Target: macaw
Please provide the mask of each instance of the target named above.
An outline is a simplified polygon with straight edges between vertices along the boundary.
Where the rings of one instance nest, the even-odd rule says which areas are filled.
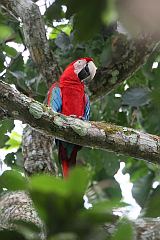
[[[69,64],[64,71],[57,82],[54,83],[49,90],[47,100],[48,104],[54,111],[59,112],[67,116],[74,116],[85,120],[89,120],[90,108],[90,104],[88,95],[85,92],[84,86],[84,82],[88,80],[89,81],[93,79],[96,73],[96,67],[94,63],[92,58],[87,57],[81,58]],[[63,141],[59,140],[56,140],[59,149],[58,152],[58,157],[62,167],[63,177],[67,177],[70,168],[76,164],[76,159],[77,153],[81,148],[80,146]]]

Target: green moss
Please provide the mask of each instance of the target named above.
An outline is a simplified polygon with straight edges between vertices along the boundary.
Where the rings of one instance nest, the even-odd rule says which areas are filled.
[[[129,129],[125,127],[123,127],[122,130],[125,134],[125,135],[130,136],[128,135],[137,134],[131,129]]]
[[[87,121],[83,121],[79,119],[75,119],[75,121],[73,122],[68,123],[70,124],[70,126],[74,131],[75,132],[79,135],[81,136],[85,136],[87,134],[88,130],[91,126],[91,123]]]
[[[111,71],[113,72],[111,73],[113,77],[117,77],[119,75],[119,71],[117,70],[113,70],[115,71]]]
[[[110,80],[111,83],[114,84],[117,82],[118,78],[116,77],[111,77]]]
[[[60,115],[59,117],[58,115],[54,117],[54,122],[57,126],[66,128],[67,127],[67,123],[65,119],[63,119]]]
[[[94,122],[94,125],[98,128],[104,130],[104,131],[107,135],[109,133],[110,134],[114,134],[118,132],[123,132],[123,128],[119,126],[115,126],[117,125],[101,122],[96,122],[98,123]]]
[[[43,109],[42,104],[41,104],[37,102],[32,102],[29,108],[29,112],[32,113],[30,114],[34,116],[34,118],[38,119],[42,117],[43,113]]]

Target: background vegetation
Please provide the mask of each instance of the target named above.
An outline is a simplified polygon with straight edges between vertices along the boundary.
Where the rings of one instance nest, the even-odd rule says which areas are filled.
[[[1,119],[0,124],[0,148],[10,151],[3,161],[11,170],[4,171],[0,178],[0,190],[2,195],[7,191],[24,190],[29,191],[30,195],[41,218],[46,226],[47,236],[49,240],[68,239],[109,239],[104,228],[98,226],[107,223],[115,223],[118,217],[113,213],[115,209],[123,206],[121,188],[114,176],[120,168],[120,162],[126,162],[122,173],[129,173],[130,180],[133,184],[132,192],[133,196],[142,209],[140,214],[147,217],[158,217],[160,213],[159,199],[160,195],[160,182],[159,167],[130,157],[116,155],[116,153],[104,152],[100,150],[83,148],[78,156],[78,163],[86,169],[74,169],[67,181],[49,176],[34,176],[29,180],[24,177],[23,170],[23,160],[21,140],[21,135],[14,131],[14,121],[10,119]],[[126,21],[121,16],[121,11],[126,12],[125,6],[118,7],[121,1],[116,2],[111,0],[105,1],[90,0],[86,1],[80,0],[57,0],[52,3],[40,2],[44,7],[45,11],[43,16],[48,34],[49,45],[59,66],[62,70],[69,63],[79,57],[88,56],[93,58],[97,66],[104,66],[110,61],[111,53],[111,40],[114,36],[118,18],[125,25]],[[105,121],[159,135],[160,131],[160,93],[160,87],[159,48],[157,48],[145,65],[138,70],[131,78],[125,81],[111,93],[91,104],[91,120]],[[31,57],[26,60],[25,56],[27,52],[22,31],[22,24],[1,7],[0,12],[0,78],[10,84],[14,84],[18,90],[41,102],[45,100],[47,89],[45,81],[37,71]],[[35,226],[20,222],[16,232],[0,231],[0,239],[39,239],[39,231]],[[132,226],[129,220],[123,218],[118,220],[118,227],[110,239],[132,239],[133,235]],[[93,204],[93,208],[86,210],[83,205],[83,196],[87,190],[89,201]],[[130,33],[133,37],[136,29],[130,28],[132,21],[126,31],[131,29]],[[58,165],[56,148],[54,154],[54,159]],[[62,171],[59,167],[59,176]],[[127,238],[124,237],[127,231]]]

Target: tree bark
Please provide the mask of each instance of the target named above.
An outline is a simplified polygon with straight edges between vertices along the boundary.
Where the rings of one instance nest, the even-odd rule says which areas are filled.
[[[0,230],[5,229],[16,229],[16,223],[14,223],[14,221],[19,220],[32,223],[36,225],[41,231],[40,235],[40,239],[45,239],[45,233],[43,224],[36,211],[33,206],[32,201],[28,195],[28,194],[22,191],[17,191],[13,192],[9,192],[0,197]]]
[[[10,11],[22,20],[24,37],[26,46],[28,48],[32,59],[36,65],[38,69],[38,70],[46,80],[49,86],[50,85],[51,85],[54,80],[58,78],[57,74],[58,70],[54,71],[57,65],[57,63],[50,50],[46,35],[45,27],[44,22],[42,17],[38,6],[30,0],[0,0],[0,4]]]
[[[49,173],[55,175],[57,175],[57,168],[52,155],[52,149],[54,140],[52,136],[48,136],[36,130],[28,125],[24,128],[23,134],[22,143],[24,162],[23,164],[25,172],[28,175],[32,175],[38,173]]]
[[[93,81],[89,84],[90,98],[92,101],[107,94],[114,89],[123,82],[132,76],[141,66],[145,64],[148,58],[151,54],[156,48],[159,44],[159,40],[158,40],[152,36],[142,34],[139,38],[135,39],[129,39],[123,34],[117,33],[112,37],[111,42],[111,55],[108,64],[104,67],[99,68]]]
[[[131,221],[133,228],[134,238],[132,239],[137,240],[160,240],[160,218],[140,218],[133,221]],[[113,234],[117,227],[116,224],[105,224],[104,227],[106,231],[107,235],[107,236],[111,236]]]
[[[6,109],[0,108],[0,120],[7,118],[11,117],[9,115],[9,114]]]
[[[157,163],[159,164],[160,156],[160,137],[141,132],[136,130],[107,123],[101,122],[93,122],[83,121],[79,119],[74,118],[65,116],[59,113],[54,112],[46,106],[20,93],[9,85],[1,81],[0,82],[0,106],[8,111],[13,119],[18,119],[25,123],[27,123],[34,128],[41,131],[45,134],[76,144],[84,146],[94,148],[98,148],[113,151],[117,153],[122,154],[128,155],[137,158],[147,160],[148,162]]]

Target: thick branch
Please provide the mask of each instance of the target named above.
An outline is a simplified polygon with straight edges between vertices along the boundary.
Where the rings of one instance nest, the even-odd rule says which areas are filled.
[[[77,144],[88,147],[97,148],[114,151],[114,152],[129,155],[138,158],[146,160],[153,163],[159,163],[160,157],[160,137],[137,131],[136,130],[100,122],[88,122],[78,119],[70,117],[67,117],[59,113],[53,113],[50,109],[43,105],[31,99],[20,93],[9,85],[1,81],[0,82],[0,107],[7,109],[10,114],[12,118],[18,119],[45,133],[46,134],[54,136],[57,138],[71,142]]]
[[[0,120],[7,118],[9,118],[10,117],[7,111],[0,107]]]
[[[53,71],[53,69],[57,64],[50,51],[48,42],[46,36],[45,25],[38,6],[30,0],[0,0],[0,4],[17,16],[21,18],[23,25],[23,31],[26,45],[30,52],[32,59],[35,63],[39,71],[43,76],[46,80],[49,86],[53,81],[57,80],[57,71]]]
[[[133,221],[132,222],[133,226],[134,234],[135,235],[133,239],[138,240],[159,240],[160,238],[160,219],[159,217],[157,218],[140,218]],[[110,236],[113,234],[117,227],[116,224],[107,224],[105,225],[106,233]]]
[[[29,196],[24,192],[20,191],[17,191],[13,192],[9,192],[0,197],[0,230],[5,229],[12,229],[16,228],[16,224],[12,222],[19,220],[27,222],[30,222],[36,225],[41,231],[40,235],[40,239],[45,239],[44,232],[44,227],[42,222],[33,206],[32,201]]]
[[[146,62],[148,58],[155,49],[159,43],[157,39],[148,35],[141,36],[139,39],[129,39],[123,34],[118,33],[112,38],[111,49],[111,55],[109,56],[108,63],[106,66],[99,69],[93,81],[90,83],[89,88],[91,95],[91,100],[95,100],[99,97],[104,95],[108,93],[117,87],[117,86],[130,77]]]

